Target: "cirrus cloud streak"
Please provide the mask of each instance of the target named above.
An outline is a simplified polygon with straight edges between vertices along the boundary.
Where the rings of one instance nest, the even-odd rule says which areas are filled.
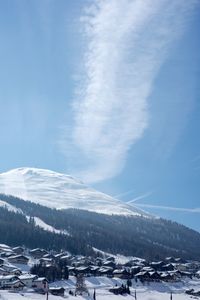
[[[154,87],[154,81],[174,41],[181,35],[196,4],[196,1],[168,0],[143,1],[135,0],[96,0],[86,11],[82,19],[84,30],[84,36],[86,48],[84,58],[83,75],[76,92],[76,98],[73,103],[73,125],[70,135],[71,152],[76,152],[80,159],[85,162],[77,175],[88,182],[96,182],[114,177],[121,172],[126,162],[129,150],[137,141],[143,137],[145,130],[149,124],[149,97]]]

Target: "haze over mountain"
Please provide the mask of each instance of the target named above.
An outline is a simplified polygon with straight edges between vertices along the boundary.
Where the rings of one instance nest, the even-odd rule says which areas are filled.
[[[0,174],[0,193],[14,196],[37,203],[50,208],[63,209],[74,208],[97,212],[99,213],[121,215],[149,215],[145,212],[105,194],[97,191],[89,187],[79,180],[72,177],[73,176],[58,173],[48,170],[33,168],[17,168],[4,173]]]

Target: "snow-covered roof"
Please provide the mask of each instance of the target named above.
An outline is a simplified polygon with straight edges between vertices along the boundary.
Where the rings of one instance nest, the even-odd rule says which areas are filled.
[[[37,275],[31,274],[22,274],[24,275],[20,275],[19,278],[20,280],[24,280],[33,279],[37,278]]]

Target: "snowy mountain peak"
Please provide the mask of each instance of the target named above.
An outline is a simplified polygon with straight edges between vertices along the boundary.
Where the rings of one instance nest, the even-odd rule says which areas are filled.
[[[75,208],[107,214],[128,215],[147,215],[145,212],[125,203],[105,194],[90,188],[79,180],[76,179],[71,176],[44,169],[30,168],[17,168],[4,173],[0,174],[0,193],[11,195],[49,207],[59,209]]]

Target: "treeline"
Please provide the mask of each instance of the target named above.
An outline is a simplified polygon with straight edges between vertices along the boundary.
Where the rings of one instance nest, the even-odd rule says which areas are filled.
[[[0,195],[0,199],[22,210],[26,215],[38,217],[48,224],[57,229],[64,229],[68,231],[69,236],[57,235],[53,233],[46,232],[38,227],[33,226],[26,221],[24,216],[17,214],[18,219],[24,222],[26,231],[32,230],[31,238],[34,236],[32,243],[27,237],[24,242],[25,229],[19,231],[20,233],[22,242],[17,244],[24,244],[31,243],[38,246],[46,248],[54,248],[66,249],[75,254],[80,253],[85,254],[92,253],[92,247],[115,254],[120,253],[120,254],[137,256],[149,259],[161,259],[168,256],[182,257],[188,259],[200,259],[200,254],[198,250],[200,247],[200,234],[197,232],[175,222],[168,221],[163,219],[142,217],[138,216],[112,216],[74,209],[60,210],[52,209],[27,201],[10,196]],[[11,242],[15,239],[14,235],[8,235]]]
[[[62,279],[67,280],[69,277],[69,273],[68,268],[67,266],[63,266],[59,264],[52,265],[48,267],[44,266],[41,264],[36,264],[38,265],[33,265],[30,270],[31,273],[35,275],[38,275],[38,277],[44,277],[48,279],[48,281],[53,282],[56,280],[60,280]]]
[[[23,245],[29,248],[33,248],[40,247],[49,250],[55,250],[60,251],[61,249],[68,250],[73,253],[76,254],[94,255],[94,251],[91,247],[87,245],[82,237],[79,237],[79,239],[69,237],[65,235],[61,234],[56,234],[52,232],[45,231],[45,230],[37,226],[32,218],[28,221],[24,215],[20,213],[15,213],[7,210],[6,208],[0,207],[0,243],[4,243],[12,246]]]

